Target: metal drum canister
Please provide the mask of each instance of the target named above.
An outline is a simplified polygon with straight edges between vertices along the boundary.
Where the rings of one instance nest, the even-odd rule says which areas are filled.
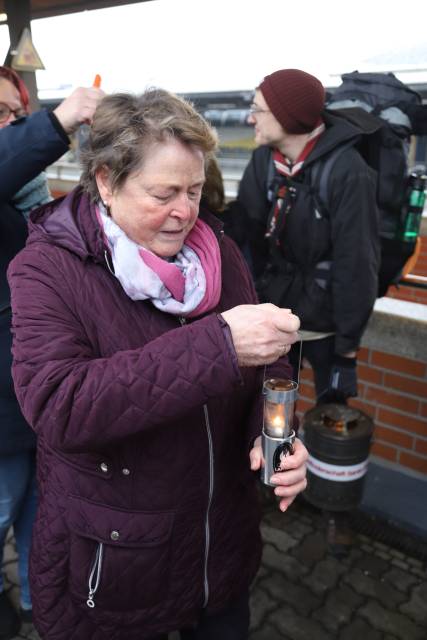
[[[309,503],[323,509],[333,511],[345,511],[356,507],[362,499],[364,482],[368,464],[368,459],[374,426],[372,419],[361,411],[345,405],[331,404],[317,406],[306,413],[304,417],[304,443],[309,453],[309,459],[307,465],[307,488],[303,494]]]

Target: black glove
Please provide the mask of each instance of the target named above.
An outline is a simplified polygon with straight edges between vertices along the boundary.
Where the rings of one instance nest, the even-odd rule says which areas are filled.
[[[347,398],[357,396],[357,371],[356,367],[357,361],[356,357],[346,357],[335,354],[331,371],[328,389],[318,399],[318,404],[330,403],[332,402],[341,403],[345,403]]]

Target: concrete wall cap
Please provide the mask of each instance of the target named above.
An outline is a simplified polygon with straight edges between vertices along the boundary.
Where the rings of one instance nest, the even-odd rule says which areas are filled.
[[[372,314],[362,339],[361,346],[371,349],[420,361],[427,362],[427,305],[383,297],[377,300]]]

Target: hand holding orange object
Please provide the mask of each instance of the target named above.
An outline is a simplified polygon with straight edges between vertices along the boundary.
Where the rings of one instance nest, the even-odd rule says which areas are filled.
[[[79,87],[54,110],[54,113],[58,119],[64,130],[68,134],[72,133],[82,124],[91,124],[93,115],[99,103],[106,94],[98,87],[93,87],[87,88]]]
[[[100,75],[98,74],[96,74],[94,79],[93,86],[95,88],[100,88],[101,86],[101,80],[102,80]]]

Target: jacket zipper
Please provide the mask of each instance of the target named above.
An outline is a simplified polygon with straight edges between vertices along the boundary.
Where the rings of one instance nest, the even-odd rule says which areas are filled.
[[[114,267],[112,264],[112,259],[110,265],[110,260],[109,253],[105,248],[104,253],[104,259],[107,267],[110,272],[114,277],[115,275]]]
[[[97,549],[94,562],[90,573],[88,586],[89,588],[88,598],[86,603],[89,608],[94,608],[95,604],[94,597],[97,591],[99,586],[102,567],[103,553],[103,543],[98,543]],[[95,584],[92,584],[96,573]]]
[[[205,518],[205,543],[204,566],[204,598],[203,607],[207,606],[209,595],[208,570],[208,564],[210,545],[210,530],[209,517],[212,500],[214,483],[214,463],[213,446],[208,409],[206,403],[203,406],[205,420],[205,424],[208,441],[209,457],[209,492]],[[186,319],[180,316],[179,319],[181,326],[186,325]]]
[[[206,542],[205,547],[204,572],[204,589],[205,597],[203,607],[206,607],[209,599],[209,588],[207,571],[208,569],[208,561],[210,541],[210,533],[209,516],[212,499],[214,482],[214,465],[213,446],[207,405],[205,403],[204,407],[205,423],[208,440],[209,452],[209,494],[205,520],[205,538]]]

